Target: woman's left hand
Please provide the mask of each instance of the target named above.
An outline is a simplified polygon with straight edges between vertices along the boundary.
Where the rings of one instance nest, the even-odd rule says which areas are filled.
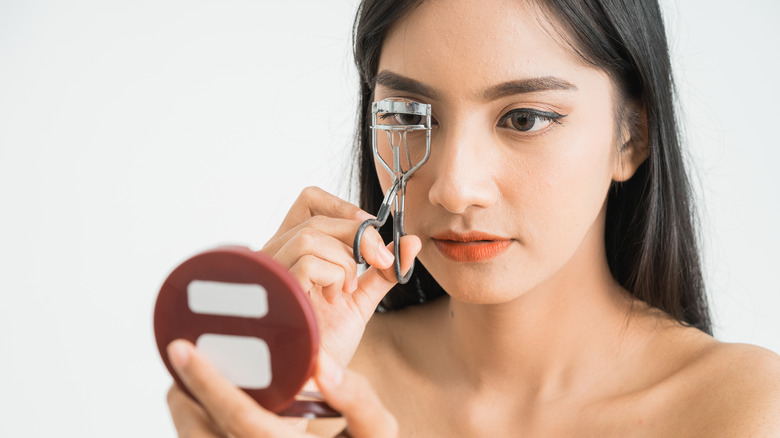
[[[220,375],[212,365],[202,357],[189,341],[177,340],[168,345],[168,354],[171,362],[190,392],[200,401],[200,406],[174,384],[168,394],[168,403],[174,423],[180,437],[312,437],[277,415],[260,407],[255,401]],[[353,371],[343,369],[326,353],[320,352],[314,378],[325,400],[346,418],[350,436],[354,438],[383,437],[396,438],[398,426],[394,418],[384,407],[366,379]]]

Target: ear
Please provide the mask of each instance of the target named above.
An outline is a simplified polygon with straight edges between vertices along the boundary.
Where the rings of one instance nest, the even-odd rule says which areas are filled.
[[[649,156],[649,149],[647,115],[644,103],[628,103],[625,109],[626,113],[620,122],[621,124],[619,132],[621,133],[617,147],[617,157],[615,165],[615,169],[612,177],[613,181],[622,182],[629,180],[634,174],[638,168]]]

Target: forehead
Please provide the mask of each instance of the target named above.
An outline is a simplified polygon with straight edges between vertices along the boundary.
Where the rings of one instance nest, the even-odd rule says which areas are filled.
[[[578,76],[598,73],[592,68],[583,64],[582,60],[567,46],[554,27],[556,23],[544,14],[538,6],[527,0],[427,0],[392,27],[383,44],[378,71],[387,70],[430,84],[443,91],[454,90],[475,97],[488,86],[525,77],[558,76],[576,84]]]

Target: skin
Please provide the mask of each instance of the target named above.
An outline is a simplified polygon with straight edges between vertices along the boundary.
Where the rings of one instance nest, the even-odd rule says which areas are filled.
[[[617,111],[635,111],[643,117],[641,104],[621,102],[608,75],[582,63],[549,27],[552,23],[532,5],[514,0],[483,2],[429,0],[393,26],[383,45],[378,72],[391,72],[424,85],[436,93],[420,93],[378,82],[374,98],[405,97],[432,105],[437,125],[432,135],[432,156],[409,183],[406,201],[408,235],[401,245],[404,270],[416,254],[449,295],[432,303],[384,314],[373,314],[374,307],[395,282],[391,261],[376,231],[368,231],[360,250],[372,267],[359,277],[351,256],[353,235],[367,213],[316,188],[307,189],[295,203],[280,229],[262,250],[289,267],[311,298],[321,326],[323,354],[363,374],[381,400],[369,413],[347,415],[355,425],[376,418],[372,432],[395,434],[395,423],[383,423],[387,411],[397,420],[398,436],[694,436],[780,436],[780,357],[755,346],[722,343],[635,300],[611,277],[604,247],[605,200],[612,181],[627,181],[647,156],[646,132],[616,127]],[[465,233],[475,230],[511,240],[505,252],[479,262],[452,261],[437,248],[436,237],[445,232]],[[546,90],[486,99],[485,91],[508,81],[553,76],[574,86],[566,90]],[[534,132],[519,132],[502,117],[517,107],[565,114],[558,124],[539,120]],[[311,422],[310,432],[332,437],[344,424]],[[175,404],[171,411],[178,429],[196,414]],[[194,430],[227,429],[231,423],[204,421]],[[371,399],[373,393],[367,385],[352,391],[351,397]],[[238,397],[217,389],[209,395],[225,402]],[[378,168],[383,190],[388,188],[391,178]],[[284,436],[255,431],[257,435],[237,433],[233,436]]]

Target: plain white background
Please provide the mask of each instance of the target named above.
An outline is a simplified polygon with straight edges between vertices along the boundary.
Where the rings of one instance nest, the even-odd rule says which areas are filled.
[[[0,351],[0,436],[174,436],[164,400],[169,380],[154,347],[151,316],[156,292],[170,269],[194,252],[224,243],[239,243],[259,247],[273,233],[300,189],[313,184],[346,196],[356,82],[350,56],[350,32],[355,0],[285,2],[181,0],[89,1],[0,1]],[[771,0],[719,1],[670,0],[665,3],[687,139],[701,211],[706,278],[713,305],[716,336],[722,340],[755,343],[780,353],[780,288],[777,279],[780,242],[780,186],[773,171],[780,159],[777,130],[780,119],[779,5]]]

